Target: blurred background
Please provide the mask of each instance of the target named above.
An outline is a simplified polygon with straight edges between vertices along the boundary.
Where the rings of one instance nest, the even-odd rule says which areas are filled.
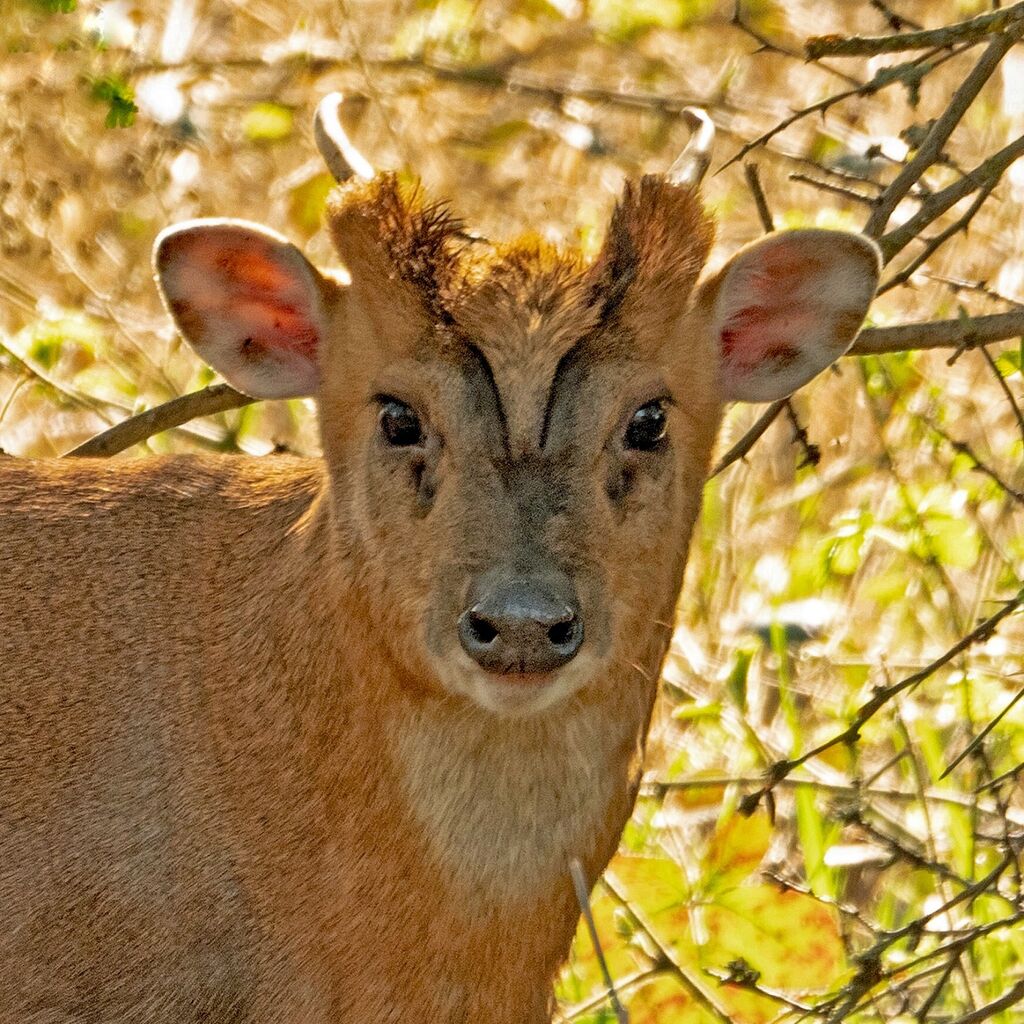
[[[819,1021],[1024,1022],[1024,791],[1024,631],[1020,615],[976,628],[1020,596],[1024,566],[1024,426],[1021,364],[1024,351],[1024,161],[985,164],[1024,135],[1024,47],[1015,45],[1001,59],[888,222],[896,230],[965,175],[977,185],[893,252],[869,326],[1019,314],[991,345],[852,357],[796,395],[752,445],[708,484],[648,756],[647,782],[619,856],[593,894],[598,933],[621,999],[635,1023]],[[713,265],[772,225],[864,228],[884,189],[917,155],[993,36],[953,34],[928,47],[806,59],[810,36],[898,37],[991,14],[992,3],[945,0],[172,0],[165,3],[3,0],[0,36],[0,446],[10,456],[55,456],[128,415],[211,383],[214,378],[178,338],[158,302],[148,255],[161,227],[192,216],[236,216],[267,223],[296,241],[319,264],[334,260],[319,221],[331,183],[312,143],[311,115],[321,95],[336,88],[349,96],[351,137],[375,165],[420,178],[432,196],[449,198],[470,229],[493,239],[529,232],[593,253],[625,178],[666,169],[689,137],[680,108],[700,104],[718,124],[717,153],[703,191],[719,225]],[[317,453],[313,407],[302,401],[255,404],[159,434],[120,457],[189,450]],[[589,937],[582,931],[559,991],[565,1020],[615,1021]],[[765,409],[737,406],[727,413],[721,452],[748,434]]]

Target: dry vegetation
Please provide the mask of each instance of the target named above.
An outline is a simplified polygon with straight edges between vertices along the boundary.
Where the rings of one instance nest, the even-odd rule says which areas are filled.
[[[863,344],[912,350],[849,358],[784,406],[731,411],[722,445],[757,441],[709,484],[650,752],[648,781],[622,851],[593,895],[597,930],[620,997],[635,1022],[1024,1021],[1024,675],[1024,631],[1018,611],[1024,566],[1024,394],[1024,220],[1024,49],[1024,4],[908,48],[904,35],[987,15],[993,5],[965,0],[501,0],[171,0],[167,3],[5,0],[0,33],[0,447],[15,456],[55,456],[128,415],[211,383],[209,374],[176,338],[151,286],[148,250],[162,225],[199,214],[261,219],[304,244],[314,260],[331,259],[318,219],[329,183],[310,140],[315,101],[332,88],[363,99],[353,137],[378,165],[408,169],[489,237],[532,231],[592,250],[625,175],[665,167],[688,136],[677,111],[695,101],[712,112],[721,134],[705,197],[720,219],[718,259],[772,224],[865,227],[881,238],[890,263]],[[299,401],[238,408],[164,432],[131,450],[315,451],[311,407]],[[616,1019],[585,931],[561,989],[565,1019],[592,1022]],[[929,336],[944,348],[913,351],[926,335],[885,328],[933,320],[954,321]],[[821,42],[808,63],[804,41],[824,33],[895,41]]]

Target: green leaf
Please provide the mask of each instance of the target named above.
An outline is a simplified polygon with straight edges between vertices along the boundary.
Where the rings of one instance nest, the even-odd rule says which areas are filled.
[[[738,708],[745,713],[747,706],[747,687],[749,670],[754,652],[753,648],[739,648],[735,653],[735,658],[733,666],[726,680],[726,690]]]
[[[834,830],[828,828],[818,807],[813,787],[799,786],[795,795],[798,832],[803,853],[806,877],[811,888],[816,894],[835,898],[837,891],[836,873],[824,864],[825,849],[830,845],[828,833]]]
[[[288,137],[293,131],[293,114],[289,108],[272,102],[262,102],[253,105],[242,117],[242,129],[246,137],[252,142],[276,142]]]
[[[680,29],[710,15],[714,5],[710,0],[591,0],[589,7],[590,20],[598,33],[615,42],[628,42],[645,32],[653,28]]]
[[[667,973],[662,973],[643,983],[630,993],[627,1004],[631,1024],[701,1024],[714,1024],[718,1019],[699,1003],[677,978]]]
[[[297,186],[290,192],[289,217],[297,227],[308,234],[315,232],[321,225],[327,199],[335,184],[333,177],[326,172],[317,175]]]
[[[109,128],[128,127],[133,124],[138,108],[134,101],[134,93],[130,84],[121,77],[114,75],[109,75],[93,80],[91,87],[91,96],[95,101],[108,104],[108,110],[104,124]]]
[[[954,568],[969,569],[975,565],[981,553],[981,542],[977,529],[969,519],[940,516],[927,516],[923,521],[924,530],[932,550],[941,564]]]
[[[1018,349],[1008,349],[999,353],[995,360],[996,365],[1001,376],[1005,379],[1021,372],[1024,365],[1024,338],[1022,338]]]
[[[668,858],[617,856],[610,864],[606,873],[617,887],[631,902],[635,902],[650,916],[685,906],[689,896],[690,889],[678,864]]]

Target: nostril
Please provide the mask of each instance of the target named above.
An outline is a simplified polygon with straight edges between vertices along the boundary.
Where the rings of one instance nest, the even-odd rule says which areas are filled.
[[[548,631],[548,637],[551,643],[557,647],[564,647],[572,643],[575,638],[576,632],[576,618],[573,616],[563,621],[561,621],[550,627]]]
[[[469,633],[474,640],[482,644],[490,644],[498,637],[498,632],[494,625],[484,617],[474,613],[470,613],[468,617],[467,627]]]

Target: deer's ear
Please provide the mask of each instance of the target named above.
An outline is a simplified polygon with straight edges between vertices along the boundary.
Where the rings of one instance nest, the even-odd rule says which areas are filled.
[[[711,328],[720,350],[722,395],[727,399],[756,402],[771,401],[789,395],[841,356],[852,344],[876,290],[881,266],[881,254],[872,240],[852,233],[819,229],[792,230],[768,236],[741,250],[703,289],[710,308]]]
[[[319,387],[319,355],[325,331],[324,297],[327,283],[293,244],[264,227],[236,220],[196,220],[173,226],[160,234],[155,245],[154,262],[161,295],[178,328],[198,354],[236,388],[256,398],[282,398],[312,395]]]

